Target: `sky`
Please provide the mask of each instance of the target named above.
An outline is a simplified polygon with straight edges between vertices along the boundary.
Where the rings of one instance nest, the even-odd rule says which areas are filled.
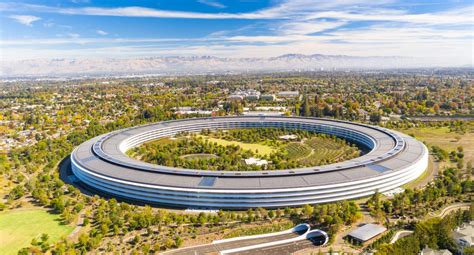
[[[474,0],[468,0],[286,0],[145,0],[71,0],[67,1],[47,0],[23,0],[15,1],[1,0],[0,5],[0,56],[4,61],[21,59],[64,58],[116,58],[172,56],[263,57],[273,57],[285,54],[320,54],[366,56],[400,56],[425,58],[457,65],[473,65],[474,31]]]

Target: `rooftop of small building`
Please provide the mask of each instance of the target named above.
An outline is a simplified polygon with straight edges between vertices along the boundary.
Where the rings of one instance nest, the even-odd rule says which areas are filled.
[[[370,223],[362,226],[354,230],[348,234],[350,236],[361,241],[365,242],[386,231],[387,230],[385,227],[375,224]]]

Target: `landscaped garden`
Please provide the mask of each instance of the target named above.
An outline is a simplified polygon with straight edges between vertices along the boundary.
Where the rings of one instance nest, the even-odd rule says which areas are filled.
[[[272,170],[297,168],[324,165],[351,159],[360,156],[361,150],[356,145],[337,137],[300,130],[289,130],[273,128],[263,128],[259,129],[244,129],[209,131],[211,130],[202,130],[199,134],[193,133],[181,133],[173,137],[163,138],[143,144],[128,151],[127,154],[132,157],[147,162],[167,166],[191,169],[241,171]]]

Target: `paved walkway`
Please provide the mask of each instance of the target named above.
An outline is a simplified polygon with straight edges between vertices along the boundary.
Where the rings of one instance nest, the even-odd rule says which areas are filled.
[[[443,218],[448,215],[453,211],[458,210],[468,210],[470,207],[470,203],[456,203],[443,208],[439,213],[431,212],[428,215],[428,217],[434,218],[432,217],[439,217]]]
[[[414,232],[410,230],[400,230],[398,231],[397,231],[393,237],[390,242],[392,244],[394,243],[399,239],[408,235],[412,234]]]

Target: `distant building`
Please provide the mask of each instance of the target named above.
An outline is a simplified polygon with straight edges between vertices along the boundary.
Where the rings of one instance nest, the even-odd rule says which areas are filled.
[[[243,91],[236,91],[227,98],[230,100],[240,101],[246,99],[244,100],[254,101],[259,99],[261,93],[258,91],[251,89]]]
[[[430,248],[426,247],[418,254],[421,255],[452,255],[452,253],[448,250],[445,249],[441,250],[434,250]]]
[[[283,112],[267,111],[266,111],[248,111],[241,113],[245,116],[282,116],[286,113]]]
[[[234,101],[241,101],[245,98],[241,95],[231,95],[227,97],[229,98],[227,99]]]
[[[456,228],[454,232],[453,233],[453,237],[457,244],[460,252],[462,254],[464,254],[464,248],[469,247],[473,247],[474,245],[474,221],[470,221],[472,222],[464,224],[460,227]]]
[[[188,115],[194,114],[203,115],[212,115],[213,113],[213,111],[209,110],[203,110],[197,109],[190,107],[176,107],[174,109],[177,114]]]
[[[263,94],[265,95],[261,95],[260,98],[262,100],[272,101],[276,100],[276,96],[272,94]]]
[[[245,100],[254,101],[258,100],[260,98],[259,94],[249,94],[251,95],[246,95],[245,98]]]
[[[293,98],[299,97],[299,92],[297,91],[282,91],[278,93],[279,98],[280,97]]]
[[[359,243],[363,243],[368,241],[383,233],[387,230],[385,227],[379,225],[373,224],[366,224],[354,230],[348,234],[348,237],[352,239]]]

